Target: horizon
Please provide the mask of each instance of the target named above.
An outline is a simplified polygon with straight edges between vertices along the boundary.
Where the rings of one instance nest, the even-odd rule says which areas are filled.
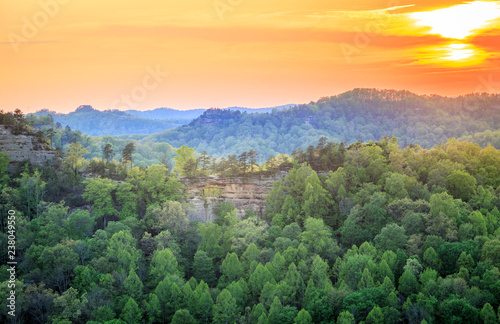
[[[102,112],[111,111],[121,111],[119,112],[136,111],[143,112],[152,111],[160,109],[168,109],[178,111],[209,110],[207,109],[224,109],[237,108],[258,110],[259,109],[269,109],[286,106],[294,106],[305,105],[318,102],[320,99],[334,97],[359,89],[374,89],[380,91],[387,91],[391,90],[398,91],[408,91],[415,95],[424,97],[429,96],[439,96],[445,98],[457,98],[462,96],[483,94],[484,93],[491,95],[500,95],[500,93],[482,92],[461,93],[461,94],[451,96],[437,93],[418,93],[405,89],[390,89],[368,88],[354,88],[347,91],[341,92],[336,94],[320,97],[315,100],[309,100],[308,102],[298,103],[279,104],[275,106],[251,107],[247,107],[240,105],[233,105],[225,107],[220,107],[210,106],[206,108],[202,107],[194,108],[182,109],[174,107],[156,107],[140,109],[111,109],[113,108],[104,109],[98,108],[90,104],[82,104],[72,110],[61,112],[56,111],[49,108],[41,108],[35,111],[30,111],[26,112],[19,108],[25,115],[37,113],[43,111],[47,111],[51,113],[62,114],[67,114],[76,112],[79,108],[88,106],[95,110]],[[3,110],[6,112],[13,112],[16,108],[12,110]]]
[[[99,110],[147,110],[166,106],[181,110],[204,109],[208,101],[212,107],[229,107],[237,105],[259,108],[279,106],[286,102],[300,103],[313,101],[333,93],[342,93],[354,88],[405,89],[415,93],[436,93],[447,96],[478,92],[500,93],[500,58],[498,54],[500,33],[500,1],[437,1],[377,0],[337,1],[315,0],[308,2],[279,0],[272,3],[265,1],[192,0],[180,3],[172,0],[151,0],[144,4],[131,1],[83,2],[55,0],[2,3],[4,40],[0,44],[2,75],[0,101],[6,110],[20,109],[29,113],[45,108],[66,114],[84,101]]]

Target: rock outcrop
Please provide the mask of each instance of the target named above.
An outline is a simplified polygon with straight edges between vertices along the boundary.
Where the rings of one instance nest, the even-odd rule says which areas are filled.
[[[265,208],[265,197],[271,189],[274,181],[284,177],[287,173],[283,171],[272,176],[254,176],[229,178],[218,176],[214,176],[191,178],[182,178],[181,181],[185,186],[188,201],[195,207],[188,214],[190,220],[198,220],[204,222],[210,221],[213,222],[216,217],[213,211],[214,207],[220,202],[228,201],[236,207],[240,218],[245,215],[245,210],[252,210],[261,216]]]
[[[10,165],[15,166],[28,159],[33,164],[38,165],[42,164],[46,161],[49,161],[55,158],[55,151],[46,149],[42,143],[41,145],[35,136],[22,134],[14,135],[9,128],[4,125],[0,125],[0,151],[1,151],[10,155],[11,159]]]

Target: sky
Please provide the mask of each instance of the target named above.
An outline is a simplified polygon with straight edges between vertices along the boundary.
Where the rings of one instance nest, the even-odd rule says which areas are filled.
[[[306,103],[357,88],[404,89],[420,94],[437,94],[451,96],[476,92],[500,92],[500,1],[478,1],[468,2],[441,0],[307,0],[146,0],[142,1],[120,0],[30,0],[16,1],[0,0],[0,109],[11,111],[18,108],[27,113],[43,109],[65,112],[74,111],[79,105],[92,105],[95,109],[146,110],[161,107],[184,109],[239,106],[257,108],[296,103]]]

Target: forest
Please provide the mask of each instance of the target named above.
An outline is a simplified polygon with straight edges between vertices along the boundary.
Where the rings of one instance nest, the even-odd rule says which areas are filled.
[[[200,152],[204,150],[218,157],[240,153],[254,149],[264,158],[283,153],[289,154],[299,148],[305,150],[308,146],[313,145],[323,136],[334,142],[351,144],[357,141],[377,141],[384,136],[396,136],[403,147],[410,144],[417,144],[428,149],[453,137],[470,136],[474,140],[473,134],[488,131],[496,132],[500,124],[500,96],[489,94],[474,94],[452,98],[435,95],[431,96],[420,96],[407,91],[367,89],[356,89],[336,96],[324,98],[317,101],[265,114],[249,114],[232,111],[216,109],[209,110],[188,125],[150,135],[129,137],[144,142],[166,142],[175,147],[186,145]],[[490,139],[498,145],[498,134]],[[485,146],[490,142],[485,140]]]
[[[500,151],[490,145],[481,146],[466,140],[448,139],[431,147],[414,144],[402,145],[396,136],[383,136],[376,141],[356,141],[350,144],[323,137],[313,145],[293,147],[293,153],[265,156],[256,149],[241,147],[242,153],[214,157],[187,145],[168,144],[172,162],[135,165],[136,142],[123,139],[120,147],[108,141],[94,149],[102,155],[89,158],[84,136],[67,128],[57,127],[50,132],[36,129],[35,121],[17,114],[2,113],[1,123],[18,132],[31,134],[50,147],[57,140],[67,148],[58,150],[59,158],[40,166],[22,163],[13,170],[9,166],[10,156],[0,152],[0,212],[5,215],[15,214],[15,225],[9,224],[7,216],[1,218],[1,243],[7,247],[11,233],[16,235],[16,323],[301,323],[497,323],[500,314]],[[283,179],[275,181],[266,199],[265,212],[261,215],[250,210],[240,219],[231,203],[221,202],[215,209],[217,217],[213,223],[192,222],[186,215],[190,207],[181,177],[195,178],[215,174],[225,177],[250,177],[279,170],[288,172]],[[4,310],[10,293],[7,249],[1,249],[0,294]],[[6,312],[1,312],[0,322],[12,321]],[[470,125],[489,122],[476,119]],[[472,132],[482,127],[470,126]]]

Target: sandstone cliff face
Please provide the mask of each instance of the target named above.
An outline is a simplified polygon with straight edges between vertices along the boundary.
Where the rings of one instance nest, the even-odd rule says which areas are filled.
[[[212,176],[197,178],[181,178],[181,182],[185,185],[188,196],[187,199],[195,207],[188,214],[190,220],[198,220],[204,222],[210,221],[213,222],[216,217],[213,211],[214,207],[220,202],[228,201],[234,205],[238,211],[238,218],[244,216],[246,210],[252,210],[261,216],[265,209],[265,197],[272,188],[273,181],[284,177],[287,172],[282,172],[270,177],[262,176],[242,177],[228,178],[217,176]]]
[[[0,151],[9,154],[11,158],[10,166],[14,166],[25,160],[30,160],[32,164],[41,164],[47,161],[52,160],[55,156],[55,151],[44,149],[41,144],[39,144],[36,137],[22,134],[18,135],[13,135],[10,129],[0,124]]]

